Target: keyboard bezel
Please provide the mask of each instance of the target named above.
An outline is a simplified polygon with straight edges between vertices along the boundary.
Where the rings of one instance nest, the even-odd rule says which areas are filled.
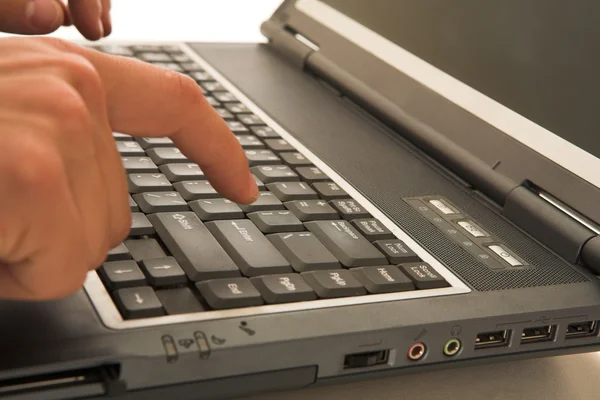
[[[316,300],[294,303],[267,305],[225,310],[206,311],[195,313],[128,320],[123,319],[112,298],[105,288],[96,271],[89,271],[84,285],[84,289],[105,326],[114,330],[131,329],[176,324],[189,322],[210,321],[214,320],[301,311],[403,300],[444,296],[471,293],[470,288],[431,254],[424,249],[332,169],[271,118],[198,54],[185,43],[148,42],[138,41],[107,41],[106,45],[178,45],[184,53],[197,63],[228,91],[237,97],[238,101],[246,106],[299,152],[326,174],[355,200],[391,231],[395,237],[403,241],[409,247],[425,262],[429,263],[451,286],[444,288],[382,294],[372,294],[363,296]]]

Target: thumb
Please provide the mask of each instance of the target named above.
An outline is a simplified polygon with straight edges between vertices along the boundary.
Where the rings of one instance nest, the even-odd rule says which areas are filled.
[[[65,21],[66,9],[63,3],[59,0],[0,0],[0,31],[19,34],[34,35],[46,34],[54,31],[60,27]]]

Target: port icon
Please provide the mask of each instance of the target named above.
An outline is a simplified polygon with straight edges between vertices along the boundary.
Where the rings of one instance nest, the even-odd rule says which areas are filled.
[[[413,361],[417,361],[421,359],[425,356],[426,351],[426,347],[424,343],[418,342],[419,343],[415,343],[409,347],[407,355],[409,359]]]
[[[597,321],[584,321],[586,322],[574,323],[568,325],[566,335],[566,339],[570,339],[587,337],[596,336],[598,335],[600,326]]]
[[[525,328],[522,333],[521,338],[521,342],[522,344],[546,342],[549,341],[554,341],[556,334],[556,325],[548,325],[544,326],[529,328]]]
[[[345,356],[344,361],[343,369],[351,369],[373,367],[388,364],[390,352],[390,350],[379,350],[381,351],[367,352],[363,353],[351,354]]]
[[[497,347],[507,346],[509,343],[511,331],[509,330],[502,330],[498,331],[495,331],[480,333],[476,336],[475,345],[475,349],[479,349]]]
[[[453,356],[459,353],[460,349],[461,349],[462,345],[459,339],[455,338],[452,338],[446,342],[444,346],[443,351],[446,356]]]

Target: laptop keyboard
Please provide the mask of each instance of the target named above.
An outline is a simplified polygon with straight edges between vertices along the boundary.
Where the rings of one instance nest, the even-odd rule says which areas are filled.
[[[185,157],[168,138],[136,138],[120,133],[112,134],[126,170],[133,220],[130,235],[126,241],[110,251],[105,263],[96,272],[124,320],[278,304],[441,288],[450,286],[432,266],[420,260],[417,254],[293,146],[280,136],[177,46],[110,46],[94,47],[100,51],[138,59],[187,74],[196,80],[210,103],[226,121],[244,149],[260,191],[259,199],[251,205],[240,205],[223,198],[206,179],[201,169]]]

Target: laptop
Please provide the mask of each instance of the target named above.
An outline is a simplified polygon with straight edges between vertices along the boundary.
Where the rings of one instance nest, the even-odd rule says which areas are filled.
[[[190,163],[167,138],[134,138],[115,131],[115,142],[126,168],[133,222],[130,237],[109,253],[106,262],[90,274],[80,292],[60,301],[40,303],[0,302],[0,399],[219,399],[445,368],[595,351],[600,343],[600,229],[600,154],[597,71],[600,61],[593,38],[600,34],[592,9],[546,0],[524,2],[435,1],[286,0],[261,27],[267,44],[158,43],[104,43],[92,46],[104,52],[135,58],[191,75],[240,140],[262,193],[253,205],[237,205],[219,196],[196,165]]]

